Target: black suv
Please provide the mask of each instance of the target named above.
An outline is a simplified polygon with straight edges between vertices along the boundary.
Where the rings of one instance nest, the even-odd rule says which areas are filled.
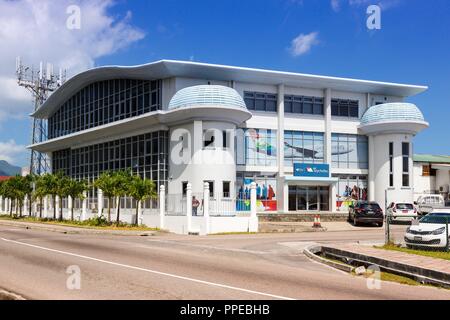
[[[373,223],[382,228],[384,219],[383,212],[380,206],[375,202],[362,201],[358,201],[354,205],[349,206],[349,211],[348,220],[354,222],[352,223],[356,226],[361,223]]]

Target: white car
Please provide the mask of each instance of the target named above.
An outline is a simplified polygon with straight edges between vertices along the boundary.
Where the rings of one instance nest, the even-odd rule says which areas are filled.
[[[409,221],[409,222],[416,219],[418,215],[417,210],[414,205],[415,204],[409,203],[398,203],[392,202],[389,206],[386,211],[386,214],[391,217],[392,221]]]
[[[436,209],[431,213],[423,217],[416,223],[413,222],[411,226],[407,228],[404,239],[408,247],[420,247],[439,248],[443,248],[447,246],[447,242],[450,241],[449,237],[449,233],[447,229],[450,222],[450,208],[448,209]]]

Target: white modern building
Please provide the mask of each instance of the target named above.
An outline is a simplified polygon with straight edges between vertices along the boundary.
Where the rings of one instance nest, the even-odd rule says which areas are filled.
[[[256,182],[258,212],[289,213],[345,212],[349,204],[358,199],[376,201],[383,207],[386,201],[413,201],[414,196],[413,151],[413,137],[429,125],[416,105],[403,102],[406,98],[422,93],[428,87],[402,84],[189,62],[164,60],[130,68],[116,66],[95,68],[74,76],[56,91],[32,117],[48,119],[48,140],[30,147],[51,156],[53,172],[61,170],[72,177],[92,180],[105,170],[115,170],[127,168],[166,187],[168,210],[183,210],[182,205],[177,209],[177,203],[185,194],[189,182],[192,186],[192,195],[202,198],[204,182],[209,182],[211,210],[218,212],[247,210],[251,183]],[[90,193],[91,207],[95,206],[96,190]],[[123,209],[132,208],[132,201],[122,203]],[[144,207],[149,210],[157,204],[149,202]]]

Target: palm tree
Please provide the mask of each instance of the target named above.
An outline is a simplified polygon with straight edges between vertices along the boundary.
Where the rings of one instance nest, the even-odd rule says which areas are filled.
[[[131,171],[129,170],[119,170],[121,171],[117,171],[112,174],[113,178],[113,193],[117,200],[117,212],[116,225],[119,225],[120,221],[120,206],[122,197],[126,196],[128,192],[128,188],[131,180],[132,178]]]
[[[43,176],[35,176],[35,189],[33,195],[34,199],[39,199],[39,218],[42,218],[43,202],[44,198],[48,195],[47,191],[45,187],[45,179],[43,179]]]
[[[114,192],[115,189],[114,176],[111,172],[108,171],[103,173],[94,181],[94,187],[102,190],[104,196],[108,198],[108,222],[112,221],[111,220],[111,212],[112,202],[115,195]]]
[[[138,175],[133,176],[128,187],[128,194],[136,200],[136,217],[135,224],[138,225],[139,223],[139,207],[142,202],[149,198],[157,198],[157,193],[155,189],[155,183],[151,180],[143,179]]]
[[[68,195],[67,191],[68,191],[67,187],[70,183],[73,180],[61,173],[57,173],[57,188],[56,193],[59,198],[60,202],[59,209],[59,216],[58,220],[61,221],[63,220],[63,199],[68,197]]]
[[[72,222],[74,219],[74,207],[73,203],[76,199],[81,198],[79,199],[83,198],[83,193],[88,190],[88,185],[86,181],[85,180],[63,179],[61,180],[66,180],[65,185],[63,193],[65,196],[69,196],[72,198],[71,217]],[[60,218],[62,217],[62,213],[61,212]]]
[[[41,177],[42,181],[43,194],[52,196],[53,208],[53,219],[56,220],[56,196],[57,196],[60,177],[62,177],[62,174],[54,174],[46,173]]]
[[[36,177],[38,177],[33,174],[29,174],[24,177],[22,177],[23,183],[23,191],[28,198],[29,199],[28,206],[28,214],[31,218],[32,212],[33,194]]]
[[[9,215],[12,216],[12,203],[15,198],[14,187],[12,182],[10,180],[12,179],[10,179],[6,181],[2,184],[3,194],[5,198],[10,200],[11,201],[11,205],[9,207]]]

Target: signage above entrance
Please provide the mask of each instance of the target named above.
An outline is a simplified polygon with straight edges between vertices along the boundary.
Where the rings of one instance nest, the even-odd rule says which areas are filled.
[[[318,164],[298,163],[294,163],[294,176],[309,177],[329,177],[330,175],[329,164]]]

